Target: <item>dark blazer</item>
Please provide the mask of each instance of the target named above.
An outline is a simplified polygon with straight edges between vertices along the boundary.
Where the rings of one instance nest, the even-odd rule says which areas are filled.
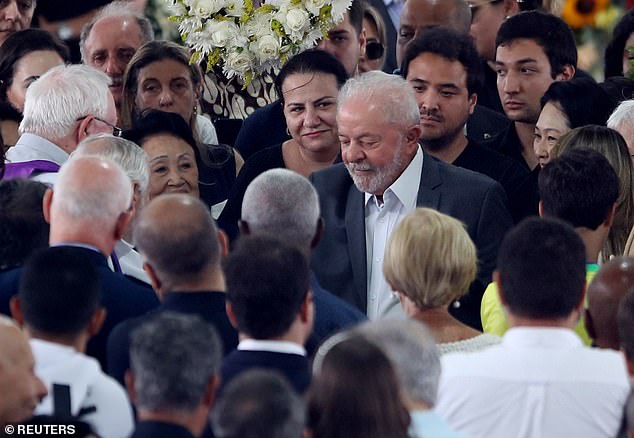
[[[238,342],[238,334],[229,321],[225,310],[226,296],[225,292],[211,291],[203,291],[199,292],[171,292],[166,295],[164,300],[158,308],[143,316],[122,322],[113,329],[108,339],[107,350],[108,364],[107,373],[124,385],[124,376],[130,365],[130,358],[129,354],[131,334],[134,329],[138,327],[144,322],[162,312],[171,311],[197,315],[214,326],[222,342],[224,355],[234,350]]]
[[[481,296],[485,287],[491,280],[491,274],[496,264],[497,251],[502,239],[513,223],[506,203],[506,196],[501,186],[489,177],[444,163],[424,153],[423,167],[417,198],[417,206],[430,207],[456,218],[466,224],[467,229],[477,248],[480,265],[478,278],[467,296],[460,300],[461,306],[453,311],[456,316],[472,326],[480,326],[479,312]],[[327,289],[366,312],[367,306],[367,275],[364,194],[356,188],[344,165],[339,164],[315,173],[310,177],[319,194],[322,216],[325,221],[325,235],[312,256],[312,267],[322,285]]]
[[[267,351],[258,351],[236,350],[226,356],[223,361],[221,369],[221,386],[219,389],[219,394],[233,378],[245,371],[256,368],[262,368],[279,372],[285,377],[296,391],[301,394],[306,391],[310,383],[310,375],[308,359],[304,356],[297,354],[284,353]]]
[[[181,426],[176,424],[154,421],[141,421],[136,424],[133,434],[129,438],[194,438],[190,431]]]

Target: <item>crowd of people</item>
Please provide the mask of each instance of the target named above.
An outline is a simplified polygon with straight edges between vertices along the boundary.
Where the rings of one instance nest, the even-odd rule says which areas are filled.
[[[0,0],[0,383],[0,431],[23,426],[42,434],[62,425],[81,437],[270,438],[634,437],[634,220],[634,80],[630,79],[629,45],[634,35],[634,9],[624,13],[605,52],[605,77],[601,83],[578,68],[574,33],[558,15],[558,1],[468,0],[353,0],[343,19],[314,47],[298,54],[268,76],[267,99],[252,96],[253,88],[231,87],[235,100],[217,94],[227,80],[216,68],[204,72],[184,46],[157,38],[139,0],[102,1],[65,22],[43,6],[36,27],[36,0]],[[78,40],[79,63],[66,43]]]

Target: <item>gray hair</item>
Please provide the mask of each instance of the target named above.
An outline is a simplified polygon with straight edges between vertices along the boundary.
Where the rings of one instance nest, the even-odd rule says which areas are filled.
[[[154,31],[151,22],[144,14],[140,12],[128,1],[120,0],[111,2],[104,7],[94,16],[92,20],[84,25],[81,31],[79,44],[80,48],[82,62],[86,63],[88,62],[85,44],[95,24],[102,19],[112,17],[131,17],[135,19],[139,27],[142,45],[150,41],[154,40]]]
[[[350,78],[342,87],[338,95],[338,112],[349,99],[360,99],[365,101],[369,104],[377,105],[384,114],[387,122],[407,127],[420,124],[420,113],[413,89],[409,83],[400,76],[389,74],[379,71],[369,71],[357,77]]]
[[[116,221],[120,214],[128,210],[132,201],[132,185],[128,177],[120,166],[113,161],[105,158],[93,156],[72,157],[61,167],[54,190],[53,209],[57,211],[63,211],[67,217],[77,220],[97,224],[111,224]]]
[[[608,128],[616,130],[623,125],[628,125],[634,129],[634,100],[626,100],[621,102],[618,106],[613,112],[608,119],[606,124]]]
[[[285,169],[273,169],[265,172],[254,179],[246,189],[242,205],[242,218],[248,225],[251,232],[257,235],[268,235],[280,237],[287,242],[303,249],[308,249],[315,235],[320,213],[318,194],[308,179],[292,171]]]
[[[129,140],[106,133],[100,133],[86,138],[80,143],[72,155],[77,156],[95,155],[110,159],[118,164],[126,173],[132,182],[138,184],[140,191],[143,195],[146,191],[149,183],[149,166],[147,160],[147,155],[143,149],[135,143]]]
[[[222,360],[222,349],[221,342],[213,326],[196,315],[190,315],[173,312],[162,312],[157,316],[152,318],[133,331],[131,335],[130,358],[131,370],[134,376],[134,387],[137,409],[147,411],[167,411],[175,413],[187,414],[193,412],[200,404],[210,378],[217,372]]]
[[[440,357],[435,340],[430,332],[422,323],[409,319],[402,320],[394,319],[387,319],[366,323],[356,328],[352,332],[377,344],[389,358],[396,370],[404,392],[411,400],[425,402],[428,406],[433,407],[437,398],[438,384],[441,371]]]
[[[101,118],[106,118],[108,109],[108,103],[112,99],[109,88],[110,80],[106,74],[92,67],[84,65],[61,65],[50,70],[31,85],[26,92],[24,111],[24,116],[19,128],[20,133],[31,133],[49,139],[60,139],[70,134],[80,118],[90,115]]]
[[[272,370],[254,369],[245,372],[230,382],[225,389],[222,397],[214,408],[211,419],[214,433],[217,438],[242,438],[247,436],[253,438],[297,438],[301,436],[305,423],[305,403],[282,375]]]

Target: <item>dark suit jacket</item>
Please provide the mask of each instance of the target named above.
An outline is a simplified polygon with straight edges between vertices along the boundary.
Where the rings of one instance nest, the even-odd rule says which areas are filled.
[[[141,421],[136,424],[133,434],[129,438],[194,438],[190,431],[179,425],[169,423],[154,421]]]
[[[160,306],[153,311],[143,316],[122,322],[113,329],[108,340],[107,348],[108,364],[107,373],[124,385],[124,376],[130,365],[129,351],[130,347],[130,336],[133,330],[138,327],[144,322],[162,312],[169,311],[198,315],[204,320],[212,324],[217,331],[222,342],[225,355],[234,350],[238,342],[237,332],[230,323],[225,310],[226,296],[225,292],[211,291],[201,292],[169,292]]]
[[[498,248],[505,234],[513,224],[506,203],[506,195],[499,184],[486,176],[439,161],[425,153],[417,201],[418,206],[432,208],[456,218],[464,223],[477,248],[480,265],[478,279],[466,297],[460,300],[461,306],[453,311],[456,317],[477,328],[480,324],[479,312],[481,296],[495,266]],[[344,165],[335,165],[311,175],[311,179],[319,194],[322,216],[325,221],[325,234],[312,256],[312,267],[322,285],[327,289],[366,312],[367,306],[367,275],[364,194],[356,188]]]
[[[235,350],[223,359],[221,370],[221,387],[218,389],[220,394],[230,381],[242,372],[256,368],[262,368],[280,372],[289,382],[296,391],[301,394],[306,391],[310,383],[310,378],[309,363],[307,358],[298,354],[282,353],[278,352],[262,351]]]

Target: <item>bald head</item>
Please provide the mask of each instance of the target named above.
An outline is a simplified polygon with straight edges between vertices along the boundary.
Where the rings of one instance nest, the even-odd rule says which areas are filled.
[[[34,375],[34,361],[27,338],[11,319],[0,315],[0,395],[0,426],[10,423],[23,421],[31,417],[35,408],[39,402],[47,393],[45,386],[40,379]]]
[[[586,326],[589,333],[598,347],[618,350],[620,348],[617,323],[617,314],[619,303],[628,292],[634,289],[634,259],[626,257],[616,257],[602,266],[589,286],[587,291],[588,305],[586,312]]]
[[[432,26],[446,26],[465,34],[469,33],[471,22],[471,13],[468,5],[465,0],[406,0],[401,13],[397,44],[397,50],[396,54],[399,67],[404,57],[407,46],[424,28]]]
[[[144,208],[139,217],[134,230],[137,247],[162,281],[168,284],[179,284],[194,281],[207,272],[210,268],[219,267],[220,257],[220,244],[218,238],[218,231],[208,209],[199,199],[183,194],[167,194],[156,197]]]
[[[309,250],[316,233],[320,215],[320,210],[317,192],[308,180],[295,172],[285,169],[273,169],[263,173],[253,180],[245,192],[242,207],[242,221],[246,224],[249,233],[256,235],[266,235],[275,236],[304,250]]]

